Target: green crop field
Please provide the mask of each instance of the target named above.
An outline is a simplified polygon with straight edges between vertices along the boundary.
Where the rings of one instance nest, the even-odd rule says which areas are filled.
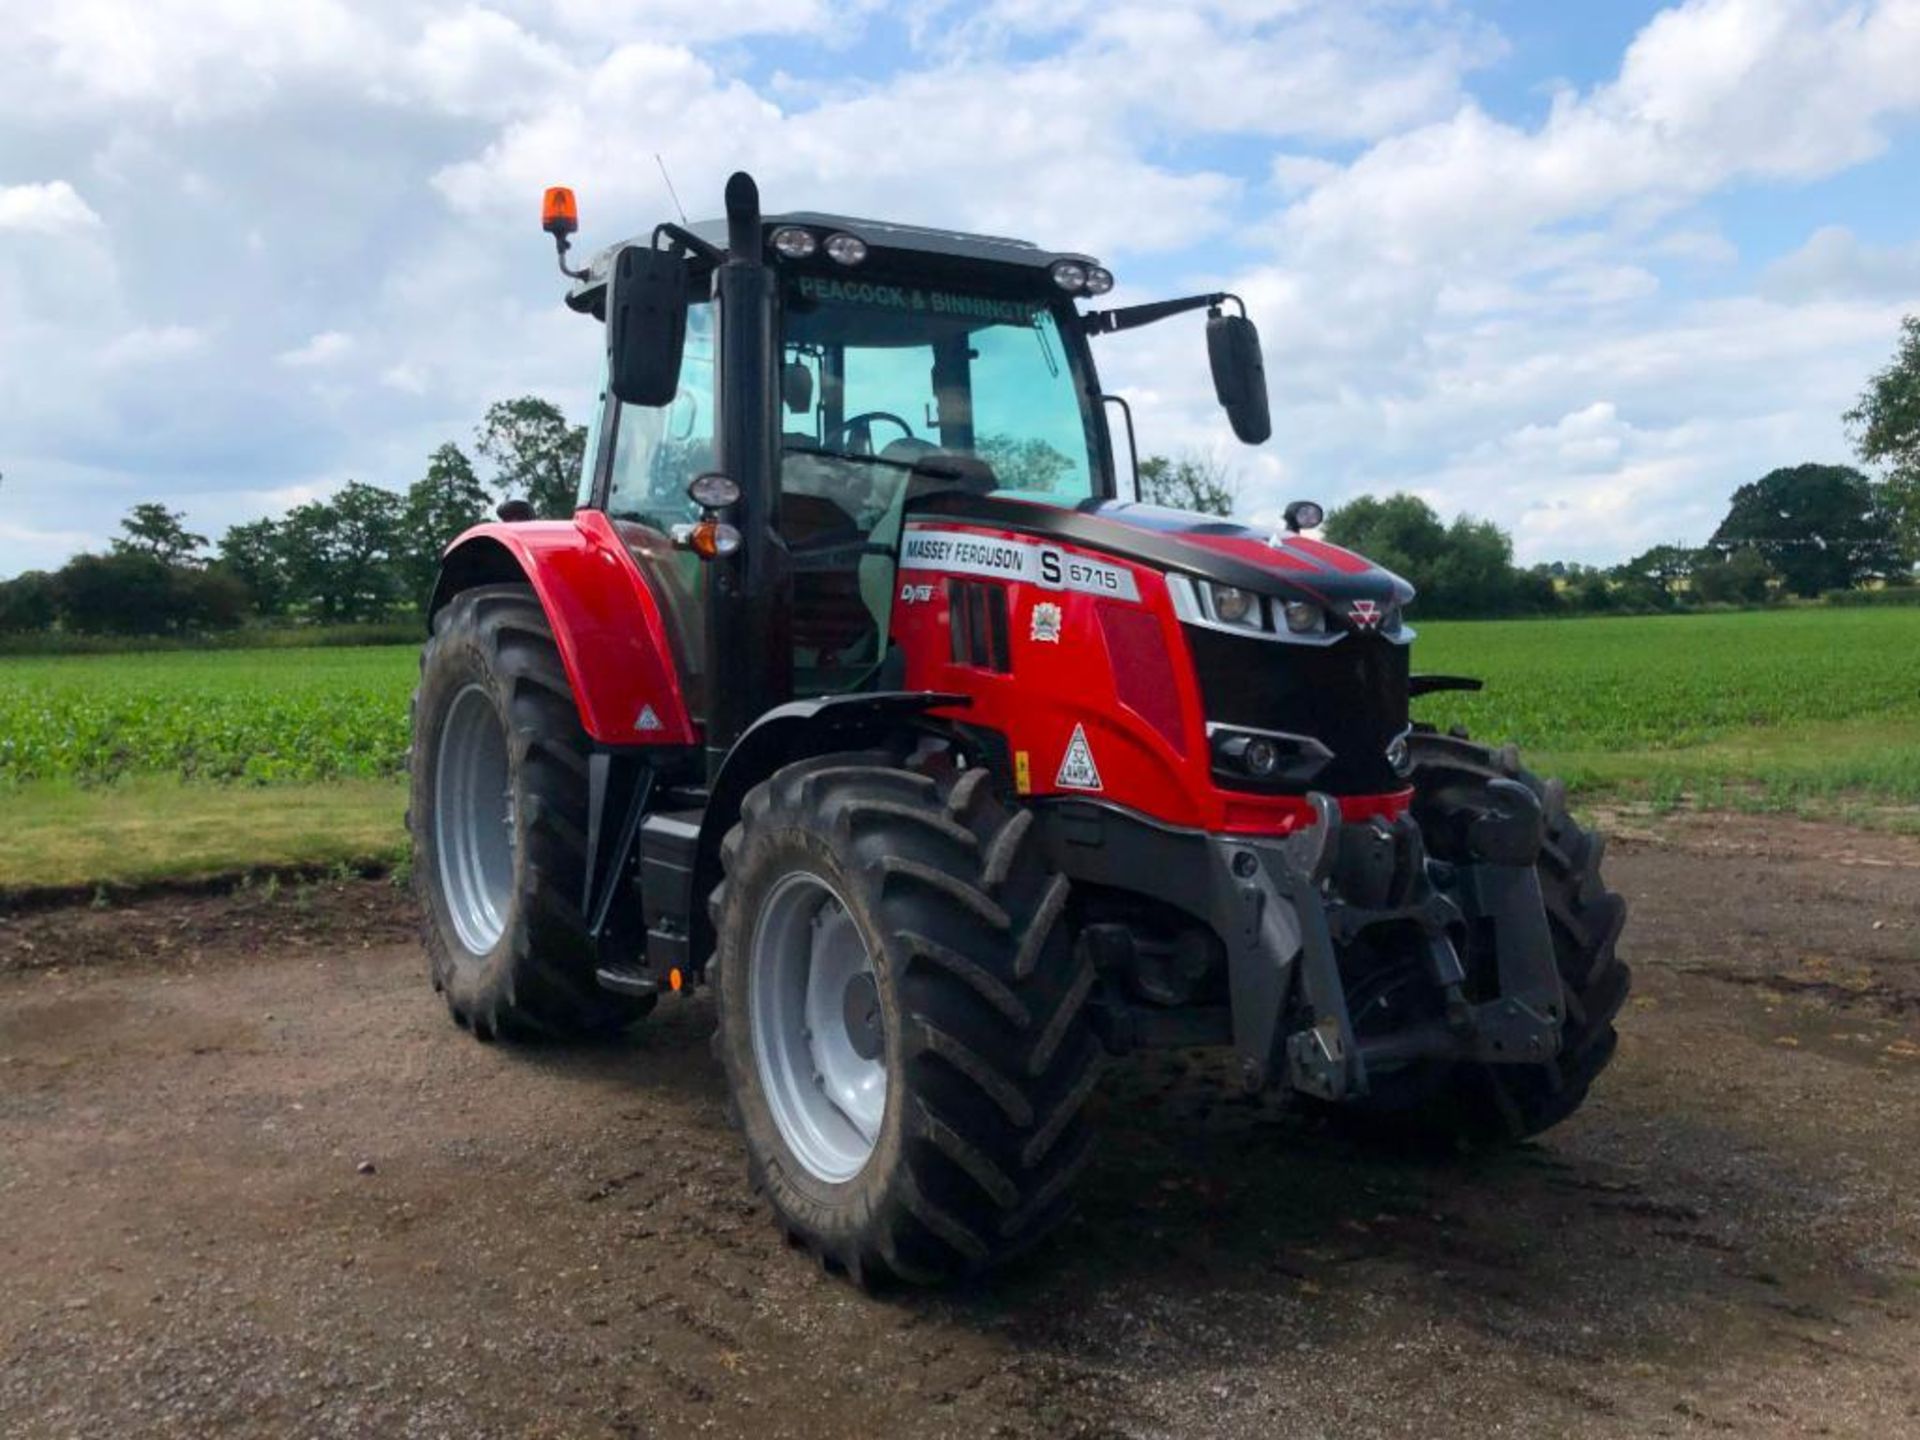
[[[264,864],[395,858],[415,646],[0,659],[0,799],[12,823],[0,840],[0,888],[216,871]],[[1414,649],[1415,670],[1480,675],[1484,693],[1438,695],[1416,703],[1418,718],[1521,745],[1533,762],[1565,776],[1582,798],[1629,795],[1751,805],[1827,802],[1888,812],[1920,802],[1920,609],[1813,609],[1678,617],[1423,624]]]
[[[1887,810],[1920,801],[1920,608],[1806,609],[1687,616],[1438,624],[1423,628],[1414,650],[1415,670],[1478,675],[1488,683],[1481,694],[1440,694],[1415,703],[1419,718],[1441,725],[1464,724],[1475,736],[1517,743],[1539,767],[1564,776],[1577,795],[1638,794],[1710,804],[1786,806],[1819,799]]]
[[[404,769],[407,740],[407,700],[417,672],[417,646],[386,646],[345,649],[279,649],[0,659],[0,782],[55,778],[95,782],[132,774],[165,774],[191,780],[272,782],[394,776]]]

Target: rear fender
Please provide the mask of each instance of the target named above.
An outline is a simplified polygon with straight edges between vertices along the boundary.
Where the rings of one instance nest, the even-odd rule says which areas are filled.
[[[588,510],[565,522],[485,523],[463,533],[446,551],[429,609],[429,620],[460,591],[482,584],[525,582],[532,586],[551,625],[585,731],[603,745],[694,745],[700,739],[689,715],[659,601],[604,514]]]

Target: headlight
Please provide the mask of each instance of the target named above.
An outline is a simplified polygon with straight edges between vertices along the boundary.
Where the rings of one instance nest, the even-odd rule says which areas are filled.
[[[1238,588],[1216,584],[1208,586],[1211,605],[1216,618],[1227,623],[1260,626],[1259,602],[1256,596]]]
[[[691,482],[687,492],[692,500],[704,509],[711,510],[721,509],[738,503],[741,497],[739,486],[728,476],[713,471],[701,475]]]
[[[868,248],[865,242],[854,235],[837,232],[826,239],[824,247],[829,258],[842,265],[851,266],[861,263],[867,257]]]
[[[1279,768],[1280,756],[1278,748],[1271,739],[1256,736],[1248,740],[1242,753],[1242,762],[1248,774],[1254,778],[1263,780],[1271,778]]]
[[[1294,633],[1313,633],[1324,629],[1324,613],[1320,607],[1309,602],[1293,601],[1284,605],[1284,617],[1288,630]]]
[[[1110,271],[1100,266],[1091,266],[1086,271],[1085,290],[1090,295],[1102,295],[1111,291],[1114,285],[1114,278]]]
[[[1050,273],[1054,283],[1062,289],[1071,292],[1078,292],[1086,287],[1088,277],[1087,268],[1077,262],[1069,260],[1062,260],[1052,265]]]
[[[793,226],[785,226],[773,231],[771,242],[775,250],[788,259],[801,260],[811,256],[817,247],[816,237],[808,230]]]

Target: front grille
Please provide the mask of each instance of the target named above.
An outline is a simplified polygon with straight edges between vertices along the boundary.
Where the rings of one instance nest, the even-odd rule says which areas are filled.
[[[1353,633],[1326,647],[1285,644],[1189,625],[1186,630],[1209,723],[1311,736],[1332,750],[1335,759],[1313,779],[1312,788],[1335,794],[1377,794],[1403,789],[1406,783],[1387,762],[1386,749],[1408,724],[1408,648],[1375,636]]]

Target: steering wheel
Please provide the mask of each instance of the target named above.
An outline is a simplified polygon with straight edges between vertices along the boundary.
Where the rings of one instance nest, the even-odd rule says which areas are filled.
[[[858,414],[844,421],[826,445],[828,449],[845,451],[854,454],[870,455],[875,453],[870,428],[875,421],[883,421],[898,427],[908,439],[917,438],[910,424],[896,414],[875,410]]]

